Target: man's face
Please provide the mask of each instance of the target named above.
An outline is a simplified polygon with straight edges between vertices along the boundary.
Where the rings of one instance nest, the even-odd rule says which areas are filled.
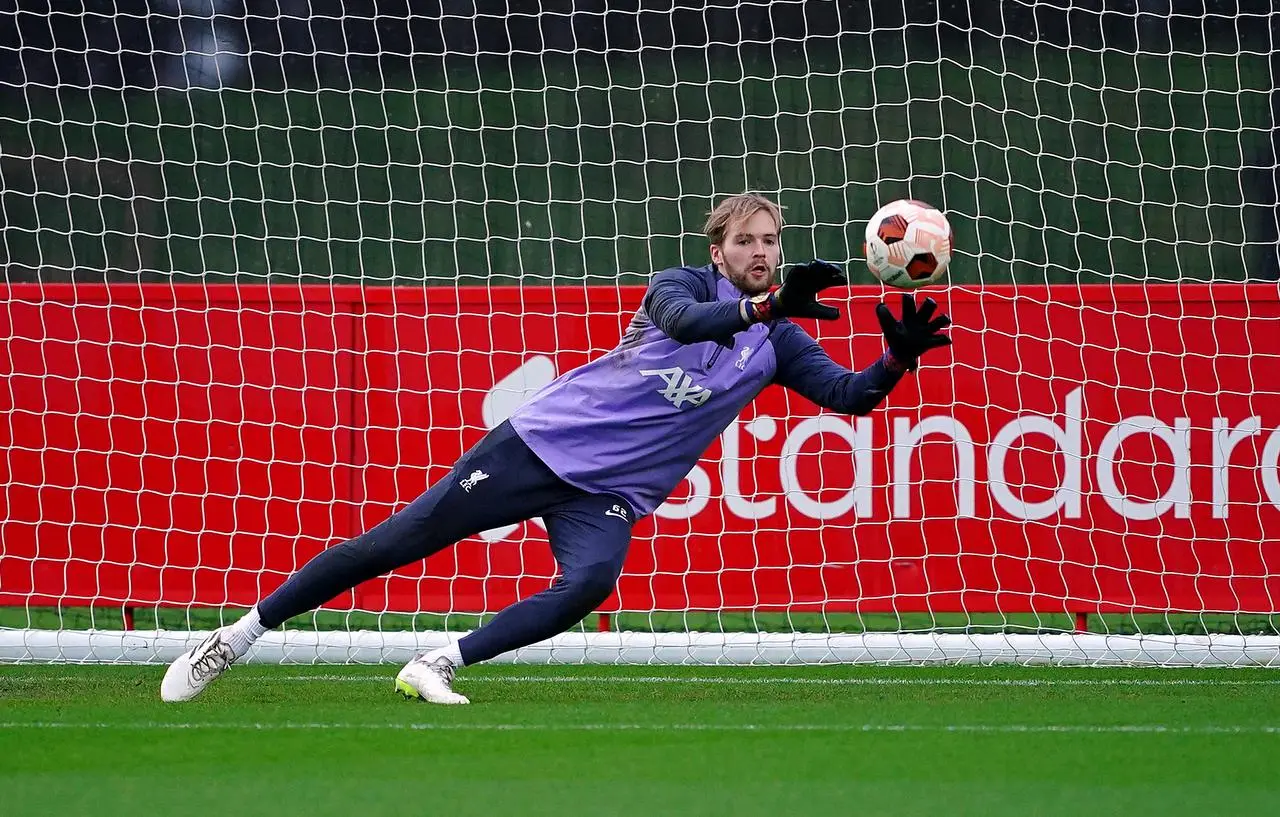
[[[759,210],[742,222],[731,225],[722,245],[712,245],[710,249],[712,259],[722,274],[747,295],[757,295],[768,291],[773,284],[780,258],[780,245],[777,224],[767,211]]]

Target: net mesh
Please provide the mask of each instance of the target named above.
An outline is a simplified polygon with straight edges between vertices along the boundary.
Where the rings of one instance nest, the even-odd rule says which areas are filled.
[[[653,270],[707,260],[701,220],[718,196],[752,189],[784,205],[786,259],[828,258],[860,273],[863,220],[884,201],[911,196],[943,208],[955,229],[958,257],[938,297],[956,320],[954,357],[937,359],[870,418],[839,418],[771,389],[712,448],[664,508],[640,526],[618,593],[581,627],[684,632],[1047,632],[1089,625],[1110,633],[1276,633],[1280,424],[1263,371],[1278,357],[1276,158],[1278,63],[1272,4],[1137,3],[1120,12],[1085,3],[863,4],[800,2],[697,4],[514,3],[502,16],[450,1],[426,15],[410,4],[169,1],[67,15],[19,5],[0,11],[0,255],[8,284],[1,313],[0,626],[15,631],[130,627],[203,630],[234,617],[322,548],[361,532],[414,497],[535,388],[614,345]],[[489,531],[441,556],[360,587],[291,627],[310,630],[464,631],[555,575],[540,525]],[[865,365],[882,347],[870,310],[884,294],[867,286],[839,299],[847,320],[808,328],[841,363]]]

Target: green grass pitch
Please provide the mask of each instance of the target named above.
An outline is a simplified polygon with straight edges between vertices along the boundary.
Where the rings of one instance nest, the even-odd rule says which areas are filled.
[[[6,815],[130,815],[179,813],[269,815],[543,814],[640,815],[920,814],[924,815],[1273,814],[1280,792],[1280,674],[1265,670],[1125,670],[1010,668],[736,668],[483,666],[462,671],[457,687],[474,701],[470,707],[439,707],[403,700],[391,691],[394,667],[235,667],[196,702],[167,706],[158,700],[159,666],[0,666],[0,812]]]

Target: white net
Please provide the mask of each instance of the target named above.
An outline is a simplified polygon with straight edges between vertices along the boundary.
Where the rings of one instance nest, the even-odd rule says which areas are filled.
[[[843,418],[771,389],[721,438],[662,510],[640,525],[617,594],[573,633],[518,657],[572,661],[1036,661],[1186,664],[1276,662],[1280,587],[1280,419],[1267,373],[1280,359],[1276,189],[1279,70],[1271,4],[1136,3],[1123,12],[1029,3],[934,4],[782,2],[703,7],[575,2],[478,14],[473,4],[443,2],[435,14],[371,4],[166,2],[80,17],[0,10],[0,258],[7,276],[0,316],[0,660],[167,660],[196,634],[235,618],[321,549],[360,533],[417,495],[533,389],[614,345],[653,270],[707,261],[701,219],[718,195],[753,189],[786,207],[785,257],[835,259],[868,285],[860,260],[863,220],[887,199],[917,197],[946,210],[958,240],[949,286],[932,290],[956,320],[954,353],[935,356],[870,418]],[[556,569],[537,522],[487,533],[344,595],[264,642],[261,660],[399,660],[415,646],[462,634],[513,600],[546,587]],[[885,293],[869,286],[850,290],[841,322],[808,327],[838,361],[866,365],[882,348],[871,310]]]

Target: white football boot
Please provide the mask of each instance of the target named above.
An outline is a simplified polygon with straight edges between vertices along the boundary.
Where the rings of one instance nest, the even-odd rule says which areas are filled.
[[[224,673],[236,658],[233,648],[223,639],[223,632],[220,628],[193,649],[176,659],[166,672],[161,685],[161,697],[164,702],[176,702],[187,701],[196,697],[214,680]]]
[[[427,661],[425,652],[412,659],[396,676],[394,688],[407,698],[414,699],[418,698],[436,704],[455,705],[470,704],[469,698],[453,691],[452,686],[455,674],[455,666],[448,658],[439,657],[432,661]]]

